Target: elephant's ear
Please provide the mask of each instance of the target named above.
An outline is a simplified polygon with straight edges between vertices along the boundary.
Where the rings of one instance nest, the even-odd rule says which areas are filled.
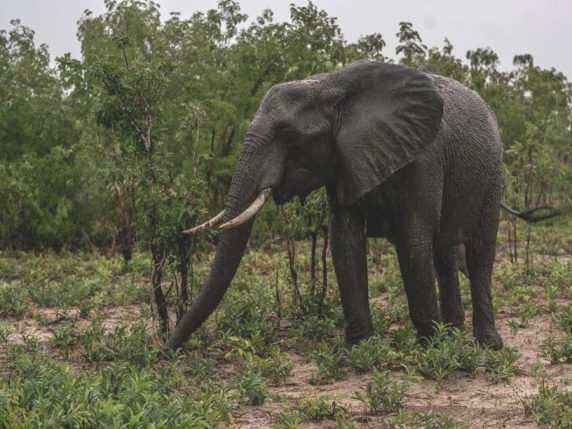
[[[428,76],[416,70],[396,65],[373,62],[366,63],[361,62],[334,74],[339,85],[345,85],[345,95],[337,103],[338,125],[335,142],[338,159],[337,191],[338,200],[341,205],[349,205],[381,183],[393,173],[417,158],[426,147],[435,140],[443,113],[443,101],[436,87]]]

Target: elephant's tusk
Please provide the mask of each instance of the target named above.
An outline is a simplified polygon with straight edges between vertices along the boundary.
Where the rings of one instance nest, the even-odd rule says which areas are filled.
[[[210,220],[198,226],[188,230],[182,231],[182,233],[187,234],[194,235],[204,231],[212,228],[221,222],[222,222],[225,213],[225,209],[223,211]]]
[[[251,206],[246,209],[246,210],[236,217],[220,226],[220,229],[223,230],[238,226],[244,223],[250,219],[257,214],[266,202],[270,196],[273,188],[266,188],[261,191],[256,199]]]

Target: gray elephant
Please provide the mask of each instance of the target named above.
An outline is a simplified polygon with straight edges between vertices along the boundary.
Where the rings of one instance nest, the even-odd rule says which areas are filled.
[[[561,215],[561,212],[553,207],[549,206],[541,206],[529,211],[519,212],[513,209],[501,201],[501,208],[508,213],[521,219],[532,225],[538,222],[553,218]],[[465,249],[464,245],[459,245],[459,270],[469,279],[469,273],[465,256]]]
[[[366,237],[385,237],[395,246],[413,323],[420,339],[433,334],[434,322],[441,321],[462,329],[464,318],[458,279],[460,245],[464,244],[473,304],[473,331],[477,340],[495,349],[502,349],[502,340],[495,328],[491,298],[491,282],[502,190],[502,151],[495,115],[479,95],[451,79],[398,65],[359,61],[335,73],[312,76],[304,80],[275,85],[266,94],[248,130],[228,195],[226,209],[212,220],[187,232],[196,233],[224,222],[215,258],[206,285],[165,344],[165,348],[178,348],[214,311],[231,283],[245,250],[256,213],[272,194],[277,205],[325,186],[329,200],[331,251],[345,317],[345,348],[350,347],[374,333],[368,298]],[[439,297],[435,287],[435,275],[439,285]]]

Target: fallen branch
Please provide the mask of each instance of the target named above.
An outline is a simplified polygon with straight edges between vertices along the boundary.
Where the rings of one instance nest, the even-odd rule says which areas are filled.
[[[67,315],[62,315],[53,320],[43,323],[42,326],[52,326],[60,323],[64,321],[65,320],[70,320],[71,318]]]

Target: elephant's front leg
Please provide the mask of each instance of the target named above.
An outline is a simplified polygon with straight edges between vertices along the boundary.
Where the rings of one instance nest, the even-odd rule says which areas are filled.
[[[365,221],[364,214],[352,207],[340,207],[330,199],[330,226],[331,250],[345,318],[345,348],[349,349],[361,340],[373,335],[373,327],[368,298],[368,284],[365,231],[364,225]]]
[[[410,230],[410,237],[401,239],[396,246],[400,269],[407,297],[411,319],[417,331],[417,338],[424,342],[434,334],[435,322],[441,321],[438,305],[435,284],[435,272],[434,274],[432,243],[430,238],[423,238],[423,234]]]

